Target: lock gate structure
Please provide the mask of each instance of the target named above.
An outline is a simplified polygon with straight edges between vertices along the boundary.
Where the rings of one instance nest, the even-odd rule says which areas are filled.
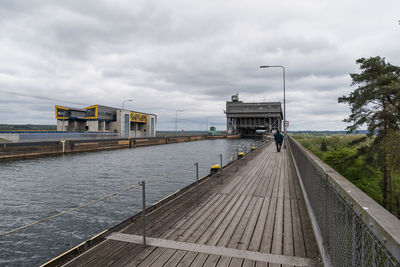
[[[226,101],[226,109],[225,111],[227,119],[227,128],[228,134],[239,134],[244,137],[258,136],[257,130],[267,133],[272,133],[277,130],[281,131],[283,114],[280,102],[262,102],[246,103],[242,101],[239,101],[239,97],[237,93],[231,97],[231,101]]]

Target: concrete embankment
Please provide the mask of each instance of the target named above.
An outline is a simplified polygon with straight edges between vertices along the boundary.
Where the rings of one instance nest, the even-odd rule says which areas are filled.
[[[165,137],[143,138],[119,139],[89,140],[75,140],[55,141],[41,142],[19,143],[8,143],[0,144],[0,160],[7,160],[43,156],[56,155],[70,153],[86,152],[104,150],[127,148],[131,148],[143,146],[157,145],[186,142],[215,139],[232,138],[239,138],[240,136],[235,135],[227,136],[223,135],[217,136],[207,136],[203,135],[201,136],[187,136]]]

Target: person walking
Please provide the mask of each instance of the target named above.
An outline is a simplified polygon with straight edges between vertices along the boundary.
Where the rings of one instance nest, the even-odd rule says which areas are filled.
[[[274,135],[274,139],[277,147],[277,152],[280,152],[283,140],[283,136],[280,132],[278,129]]]

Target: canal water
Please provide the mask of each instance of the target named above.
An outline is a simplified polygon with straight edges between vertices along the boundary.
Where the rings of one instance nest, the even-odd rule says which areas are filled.
[[[240,151],[249,150],[251,145],[259,141],[252,139],[220,139],[192,142],[87,153],[82,153],[17,161],[0,162],[0,234],[94,200],[137,184],[141,180],[157,180],[146,185],[146,200],[149,205],[195,181],[195,171],[194,162],[199,162],[199,172],[201,177],[209,173],[210,165],[219,164],[219,154],[223,155],[224,166],[236,152],[237,147]],[[0,238],[0,266],[37,266],[68,250],[104,230],[108,229],[140,211],[141,203],[141,192],[138,188],[87,207]]]

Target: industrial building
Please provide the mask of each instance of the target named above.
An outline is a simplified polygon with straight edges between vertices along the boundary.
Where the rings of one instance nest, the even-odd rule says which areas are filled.
[[[231,101],[226,101],[226,109],[225,111],[227,119],[227,128],[228,134],[239,134],[242,136],[253,136],[257,135],[257,130],[262,130],[267,133],[271,133],[277,130],[281,130],[282,124],[282,117],[283,119],[281,104],[280,102],[267,102],[245,103],[239,100],[238,94],[231,96]]]
[[[114,132],[119,133],[119,136],[124,138],[133,137],[152,137],[156,136],[156,130],[157,116],[154,114],[143,113],[124,109],[120,109],[96,104],[82,109],[73,107],[55,106],[55,116],[57,120],[57,131],[82,132]]]

